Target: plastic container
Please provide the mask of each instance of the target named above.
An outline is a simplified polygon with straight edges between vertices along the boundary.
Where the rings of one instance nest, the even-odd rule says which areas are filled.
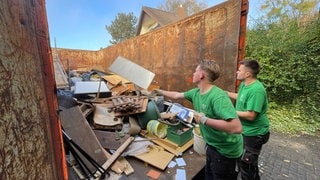
[[[158,108],[153,100],[150,100],[147,105],[147,107],[146,112],[137,114],[138,122],[141,128],[142,129],[146,129],[147,125],[150,120],[154,120],[160,118],[160,113],[158,109]]]
[[[200,129],[199,127],[195,127],[192,132],[193,132],[194,143],[193,146],[194,151],[201,155],[205,155],[206,153],[206,142],[204,141],[202,136],[201,135]]]
[[[179,125],[175,126],[169,126],[167,130],[167,136],[168,140],[169,140],[174,143],[178,145],[178,146],[182,146],[183,145],[191,139],[192,139],[192,128],[185,126],[184,126],[180,123]]]
[[[160,138],[162,138],[166,137],[167,133],[167,127],[168,127],[167,125],[156,120],[150,120],[147,125],[147,131],[155,135]]]

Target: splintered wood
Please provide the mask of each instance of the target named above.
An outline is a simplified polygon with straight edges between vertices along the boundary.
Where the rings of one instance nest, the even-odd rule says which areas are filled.
[[[114,96],[116,97],[107,98],[112,102],[111,104],[108,108],[108,110],[109,112],[114,111],[116,117],[117,116],[121,116],[125,115],[134,114],[145,112],[147,107],[148,99],[146,96]]]

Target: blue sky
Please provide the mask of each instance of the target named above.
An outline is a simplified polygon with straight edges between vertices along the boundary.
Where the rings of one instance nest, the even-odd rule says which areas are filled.
[[[127,13],[133,12],[136,17],[139,18],[142,6],[157,8],[159,4],[163,4],[164,0],[46,0],[46,9],[48,21],[51,46],[55,48],[55,45],[60,48],[92,50],[99,50],[100,48],[104,48],[110,45],[109,41],[111,37],[105,27],[106,25],[110,25],[117,15],[119,13]],[[210,7],[225,1],[226,0],[207,0],[208,7]],[[250,10],[253,10],[251,3],[250,5]]]

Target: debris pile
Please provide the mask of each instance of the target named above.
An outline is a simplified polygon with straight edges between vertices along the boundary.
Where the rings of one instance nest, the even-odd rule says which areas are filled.
[[[138,77],[138,82],[133,83],[134,79],[130,81],[123,77],[112,72],[106,72],[96,67],[89,70],[83,69],[79,69],[68,72],[69,76],[69,88],[58,88],[58,98],[61,122],[68,163],[80,179],[95,178],[102,178],[107,175],[112,171],[113,173],[130,175],[134,170],[126,159],[125,156],[132,156],[163,171],[167,167],[174,157],[181,156],[183,152],[193,145],[193,141],[191,133],[193,126],[191,123],[192,119],[192,113],[182,106],[178,104],[166,102],[162,96],[157,96],[151,93],[153,89],[160,88],[148,79],[149,83],[142,82],[143,77]],[[161,137],[157,133],[157,127],[166,127],[164,131],[162,128]],[[130,66],[138,67],[130,62]],[[117,68],[113,64],[113,70]],[[118,60],[117,63],[123,65]],[[147,86],[146,89],[140,87]]]

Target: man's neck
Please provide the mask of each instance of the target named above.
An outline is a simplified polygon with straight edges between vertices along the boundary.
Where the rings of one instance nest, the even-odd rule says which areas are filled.
[[[198,86],[200,90],[200,94],[204,94],[208,92],[213,86],[212,84],[204,83],[200,84],[198,85],[200,86]]]
[[[256,80],[256,78],[248,78],[244,80],[244,84],[247,86],[255,82]]]

